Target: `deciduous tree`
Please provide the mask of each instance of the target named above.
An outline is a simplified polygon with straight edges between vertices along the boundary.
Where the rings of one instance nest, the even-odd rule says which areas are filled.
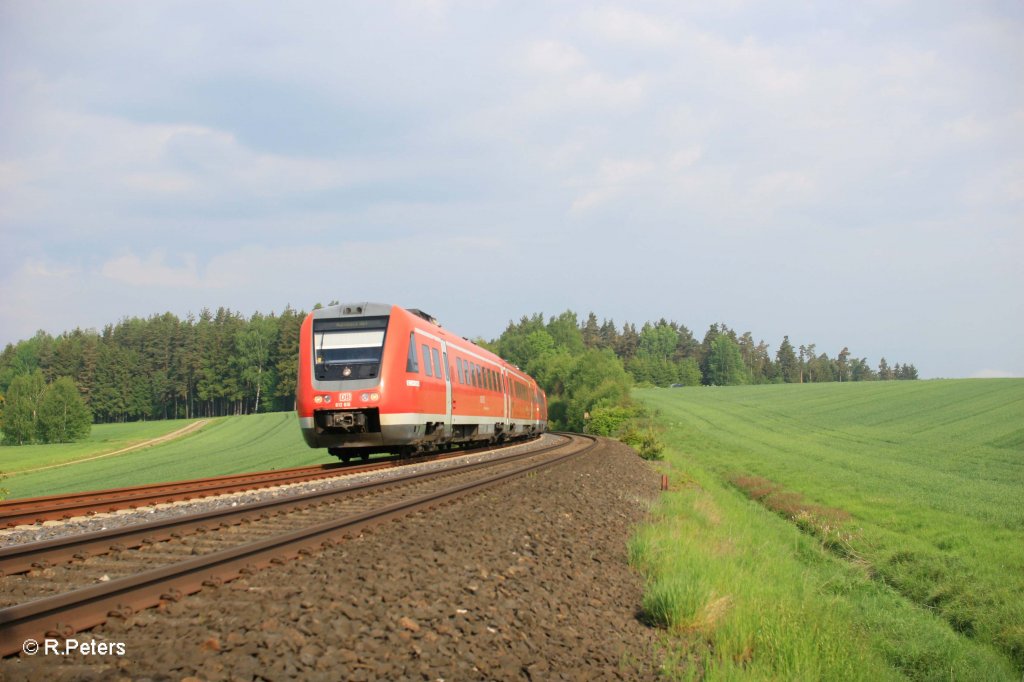
[[[37,425],[37,438],[43,443],[65,443],[80,440],[88,436],[91,429],[92,416],[73,381],[68,377],[61,377],[47,387],[39,406]]]

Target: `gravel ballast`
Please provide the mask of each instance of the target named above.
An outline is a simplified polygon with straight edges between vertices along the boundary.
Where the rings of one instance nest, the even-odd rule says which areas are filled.
[[[371,680],[382,679],[441,680],[651,679],[658,673],[653,632],[638,620],[642,583],[626,562],[627,542],[657,493],[659,476],[627,446],[604,440],[592,453],[445,506],[392,522],[310,556],[133,616],[77,635],[77,641],[123,644],[124,654],[24,655],[0,662],[0,677],[15,680],[60,679],[244,680],[261,679]]]

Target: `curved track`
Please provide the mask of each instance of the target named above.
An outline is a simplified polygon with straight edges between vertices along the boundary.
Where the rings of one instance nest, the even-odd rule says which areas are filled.
[[[66,637],[103,622],[111,615],[126,617],[136,611],[201,590],[204,585],[215,585],[281,561],[304,555],[369,526],[446,502],[586,452],[597,444],[594,438],[567,434],[562,443],[484,462],[458,465],[437,471],[415,473],[394,480],[302,496],[176,520],[174,529],[161,522],[0,550],[0,566],[7,573],[31,572],[26,576],[5,577],[5,593],[20,593],[17,602],[0,610],[0,656],[17,652],[25,638]],[[186,533],[203,533],[201,551],[194,542],[175,557],[171,547],[165,551],[144,551],[165,540],[180,540]],[[66,570],[79,569],[78,586],[52,585],[52,565],[79,559]],[[87,556],[113,552],[113,560],[89,567]]]
[[[41,497],[18,499],[0,502],[0,527],[11,527],[106,512],[218,495],[242,491],[374,471],[403,465],[410,460],[391,458],[366,464],[356,465],[333,463],[268,471],[205,478]],[[417,457],[414,461],[421,462],[438,460],[486,450],[491,448],[460,449],[460,450]]]

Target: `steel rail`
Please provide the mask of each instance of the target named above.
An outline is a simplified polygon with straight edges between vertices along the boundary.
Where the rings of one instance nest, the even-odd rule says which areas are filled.
[[[566,446],[567,441],[487,461],[458,464],[439,470],[421,471],[382,481],[368,481],[337,489],[314,491],[268,500],[111,529],[61,537],[43,541],[0,548],[0,577],[20,573],[61,563],[162,541],[206,530],[240,524],[249,519],[268,516],[273,513],[283,513],[299,508],[306,507],[420,481],[483,468],[499,462],[512,462]]]
[[[396,458],[366,464],[352,465],[337,463],[220,476],[49,496],[17,499],[0,502],[0,527],[8,527],[69,518],[96,513],[206,497],[291,483],[302,482],[386,469],[405,465],[411,461]],[[437,461],[494,448],[474,448],[421,456],[412,461],[422,462]]]
[[[496,485],[511,478],[546,468],[589,451],[598,443],[595,437],[582,436],[592,441],[586,447],[508,471],[393,504],[371,511],[358,513],[267,539],[223,550],[201,557],[35,601],[0,609],[0,655],[6,656],[20,651],[23,640],[50,637],[72,637],[78,632],[106,621],[108,617],[128,617],[136,611],[197,592],[206,586],[215,586],[271,565],[311,553],[319,548],[335,544],[336,536],[347,534]]]

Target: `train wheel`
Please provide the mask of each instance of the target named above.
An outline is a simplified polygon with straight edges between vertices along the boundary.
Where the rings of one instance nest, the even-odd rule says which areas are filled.
[[[329,454],[339,459],[343,462],[346,463],[350,461],[352,455],[346,450],[341,448],[328,448]]]

